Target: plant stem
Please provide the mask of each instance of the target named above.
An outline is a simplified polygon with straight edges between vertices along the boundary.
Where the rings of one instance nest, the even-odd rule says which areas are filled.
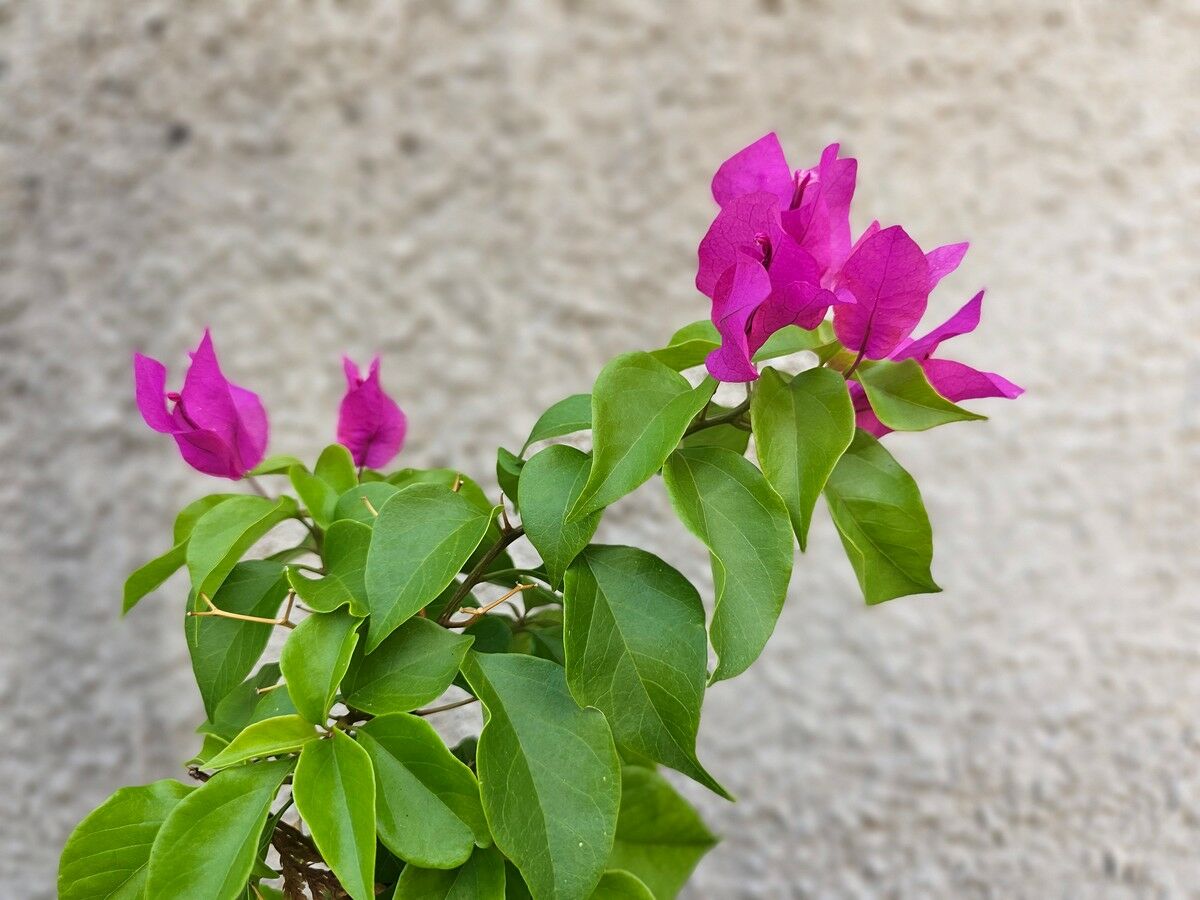
[[[518,526],[502,533],[500,538],[493,544],[467,576],[444,607],[438,618],[438,624],[445,626],[460,606],[462,601],[482,579],[491,563],[511,544],[525,534],[523,526]]]
[[[750,408],[750,398],[748,397],[742,403],[722,414],[708,419],[700,418],[693,422],[684,433],[685,437],[704,429],[722,424],[736,423]]]

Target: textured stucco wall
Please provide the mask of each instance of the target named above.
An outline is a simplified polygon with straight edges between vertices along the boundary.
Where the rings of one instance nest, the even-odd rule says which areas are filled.
[[[411,414],[410,464],[456,464],[486,477],[496,443],[515,444],[544,405],[586,387],[606,357],[654,343],[707,309],[691,287],[695,245],[712,213],[706,179],[723,156],[772,127],[800,161],[837,137],[862,162],[856,217],[901,221],[927,246],[969,236],[975,249],[936,295],[930,315],[952,310],[980,283],[990,287],[983,330],[961,344],[963,359],[1004,372],[1030,390],[1018,404],[985,403],[993,421],[889,440],[923,487],[935,526],[941,595],[863,608],[829,522],[820,519],[774,641],[755,670],[709,694],[701,754],[742,800],[736,807],[695,795],[726,842],[703,863],[690,897],[1113,898],[1197,896],[1200,874],[1200,609],[1196,603],[1200,372],[1197,237],[1200,227],[1200,10],[1194,2],[731,2],[184,3],[32,1],[0,4],[0,466],[0,897],[49,898],[59,844],[80,816],[117,786],[178,773],[199,714],[181,636],[179,583],[117,622],[122,576],[161,546],[175,508],[208,486],[177,463],[168,442],[141,427],[131,402],[128,354],[137,346],[178,365],[203,323],[214,327],[228,372],[262,393],[273,415],[272,449],[312,455],[331,435],[341,379],[338,353],[384,351],[386,379]],[[671,518],[659,485],[650,485],[605,521],[603,539],[646,543],[707,587],[705,555]]]

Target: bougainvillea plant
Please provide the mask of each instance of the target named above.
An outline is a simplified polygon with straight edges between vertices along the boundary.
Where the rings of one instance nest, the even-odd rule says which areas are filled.
[[[661,770],[669,768],[727,799],[730,795],[697,756],[696,741],[705,689],[745,671],[762,652],[784,604],[797,545],[804,551],[816,504],[823,497],[867,604],[940,589],[931,575],[932,531],[916,483],[878,439],[892,430],[915,431],[979,417],[956,401],[1021,393],[1006,379],[936,356],[942,342],[977,327],[983,294],[923,337],[913,338],[935,284],[962,261],[966,243],[924,251],[901,227],[873,224],[852,242],[849,217],[857,165],[831,145],[813,168],[792,170],[771,133],[722,164],[711,186],[720,211],[700,244],[696,285],[711,301],[711,318],[683,327],[663,348],[620,355],[603,367],[590,392],[558,401],[538,418],[519,453],[498,450],[495,497],[461,471],[388,467],[404,441],[407,419],[382,386],[377,358],[365,377],[349,359],[335,442],[309,467],[293,457],[264,457],[269,425],[259,397],[225,378],[207,331],[177,392],[166,391],[167,368],[140,353],[134,360],[137,405],[150,428],[172,436],[188,465],[251,490],[205,495],[178,514],[169,550],[132,573],[124,588],[125,613],[182,567],[191,582],[183,625],[206,718],[189,778],[120,789],[80,824],[64,848],[59,875],[60,897],[231,900],[235,898],[672,898],[716,839]],[[591,543],[606,508],[651,480],[711,556],[711,603],[669,563],[640,548]],[[435,727],[441,712],[479,702],[482,733],[450,747]],[[729,406],[713,400],[720,381],[743,383],[723,390],[745,398]],[[287,631],[276,659],[261,661],[276,630]],[[589,431],[589,452],[559,439]]]

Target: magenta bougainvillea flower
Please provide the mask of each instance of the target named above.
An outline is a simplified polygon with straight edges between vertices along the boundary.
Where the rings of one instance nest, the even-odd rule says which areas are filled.
[[[377,355],[372,361],[366,378],[362,377],[356,364],[346,356],[342,359],[347,382],[347,391],[340,405],[337,433],[337,441],[349,449],[356,465],[379,468],[387,464],[400,450],[404,441],[407,425],[406,417],[397,404],[382,389],[379,376],[380,360]]]
[[[980,291],[948,320],[919,339],[904,339],[893,349],[888,358],[897,361],[913,358],[918,361],[930,383],[940,395],[954,402],[970,399],[997,397],[1014,399],[1023,393],[1023,389],[997,374],[977,370],[963,363],[933,356],[943,341],[972,332],[979,324],[984,292]],[[878,437],[891,432],[875,415],[863,389],[858,383],[850,382],[850,389],[854,402],[858,426]]]
[[[810,329],[819,325],[832,305],[856,302],[851,292],[833,293],[837,275],[850,250],[849,211],[856,175],[856,160],[838,158],[838,144],[827,147],[816,167],[791,171],[775,134],[770,133],[733,156],[719,168],[712,181],[713,197],[722,208],[700,244],[696,286],[713,301],[712,318],[723,344],[707,358],[710,374],[722,381],[750,381],[758,377],[751,358],[772,333],[791,323]]]
[[[169,392],[165,389],[167,370],[161,362],[138,353],[133,354],[137,405],[146,423],[154,430],[174,436],[185,462],[203,473],[238,480],[262,460],[267,443],[268,427],[266,412],[258,395],[229,381],[221,372],[208,329],[194,352],[180,392]]]

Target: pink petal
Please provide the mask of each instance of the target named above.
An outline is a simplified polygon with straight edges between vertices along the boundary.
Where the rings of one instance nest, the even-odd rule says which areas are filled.
[[[877,418],[861,385],[852,381],[848,384],[854,406],[856,418],[856,427],[864,430],[878,438],[892,432],[890,428],[885,425]]]
[[[982,301],[984,294],[982,289],[944,323],[920,338],[903,344],[892,356],[896,359],[915,358],[919,360],[927,359],[935,352],[943,341],[973,332],[980,322]]]
[[[163,363],[135,352],[134,359],[135,394],[137,405],[146,424],[159,433],[172,433],[176,431],[176,426],[166,407],[165,388],[167,371]]]
[[[764,302],[752,318],[749,336],[750,352],[757,352],[772,334],[789,324],[810,330],[817,327],[824,319],[829,307],[838,301],[834,294],[812,282],[794,282],[781,289],[773,291],[769,298]]]
[[[357,365],[347,356],[343,356],[343,367],[348,389],[356,388],[361,381],[361,377]]]
[[[349,449],[356,465],[380,468],[392,460],[402,447],[406,433],[407,419],[397,404],[384,392],[380,383],[379,358],[374,357],[367,380],[350,385],[340,405],[337,435],[338,441]],[[353,364],[347,358],[343,361],[348,373]]]
[[[828,146],[823,153],[819,166],[819,173],[822,198],[826,208],[829,225],[829,237],[831,254],[830,268],[838,269],[850,255],[850,231],[849,212],[856,184],[857,162],[854,158],[838,159],[839,145],[835,143]]]
[[[265,408],[259,396],[253,392],[230,382],[229,390],[236,410],[239,424],[235,437],[238,454],[243,472],[252,468],[262,461],[268,441],[269,429]]]
[[[712,194],[717,203],[723,207],[735,199],[749,193],[764,192],[774,194],[785,209],[789,202],[793,188],[790,170],[776,134],[771,132],[732,156],[719,167],[712,180]]]
[[[957,361],[938,359],[927,359],[920,364],[931,384],[940,395],[954,402],[970,399],[993,397],[1015,399],[1025,390],[994,373],[982,372]]]
[[[720,381],[739,382],[755,380],[758,374],[752,363],[747,331],[752,316],[771,292],[770,278],[760,263],[744,255],[721,276],[714,290],[712,320],[722,338],[722,345],[708,355],[706,362],[709,372]]]
[[[926,255],[930,273],[930,293],[936,287],[940,280],[956,270],[964,258],[969,247],[968,241],[956,244],[948,245],[936,248]]]
[[[847,261],[841,272],[841,281],[857,300],[856,304],[836,307],[834,314],[834,328],[839,339],[849,349],[862,352],[868,359],[884,359],[912,331],[924,313],[928,298],[929,270],[925,257],[919,247],[900,226],[892,226],[865,239]]]
[[[191,364],[186,374],[182,390],[179,411],[190,421],[191,427],[216,432],[231,446],[235,445],[238,428],[238,411],[231,395],[229,382],[221,372],[209,330],[206,329],[200,345],[192,354]]]
[[[241,478],[247,470],[239,462],[232,447],[226,443],[222,436],[210,430],[192,430],[180,432],[174,435],[182,457],[192,467],[206,474],[236,480]]]
[[[700,244],[698,250],[699,265],[695,285],[706,296],[713,297],[717,282],[727,270],[737,262],[739,257],[756,251],[756,239],[761,235],[774,247],[780,243],[783,232],[779,222],[779,200],[774,194],[759,192],[738,197],[730,201],[718,214]]]

